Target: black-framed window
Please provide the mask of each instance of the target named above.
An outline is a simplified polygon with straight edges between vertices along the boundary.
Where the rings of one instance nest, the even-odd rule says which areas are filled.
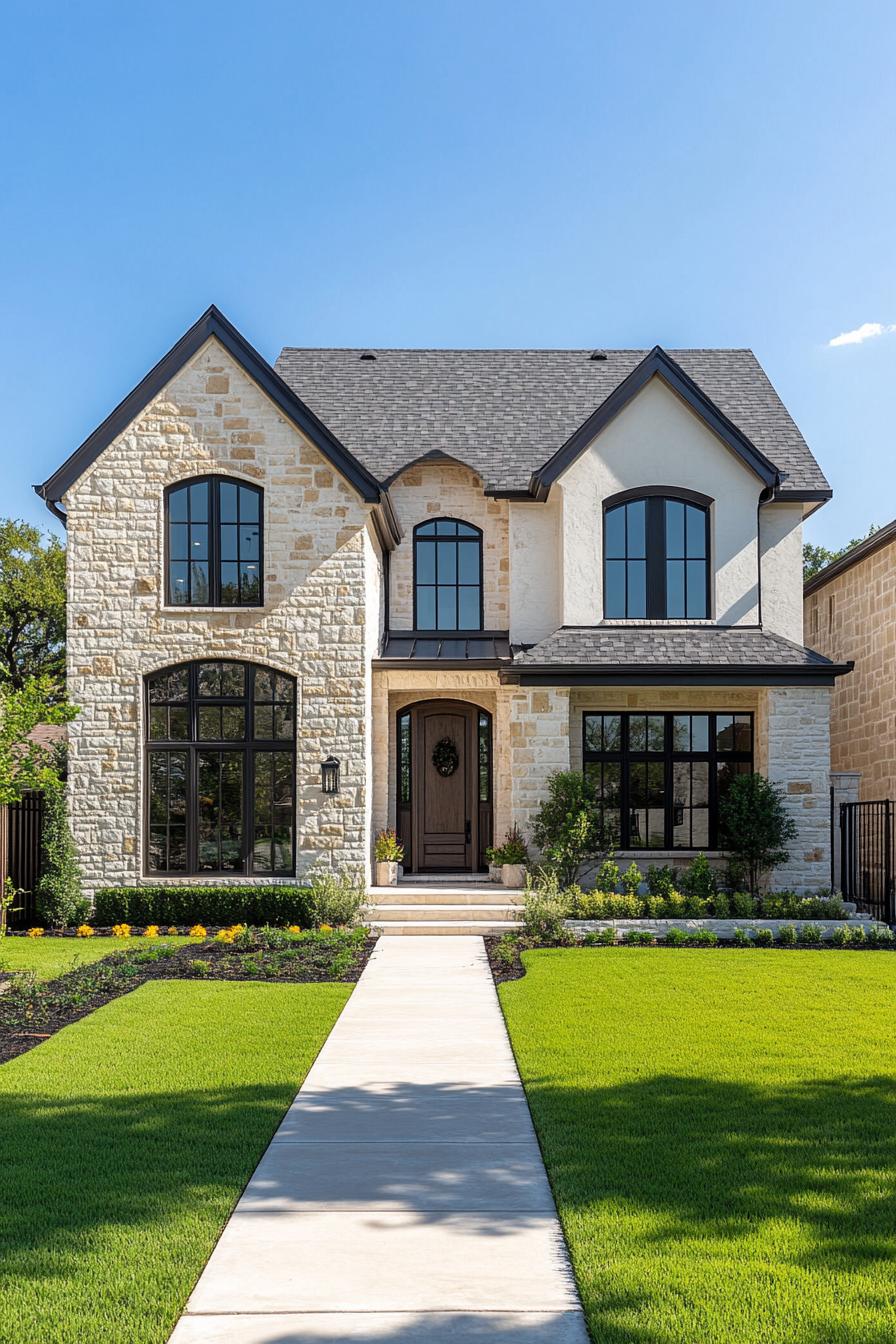
[[[709,506],[700,497],[688,498],[652,493],[612,503],[604,510],[604,616],[609,619],[707,619],[711,611]]]
[[[586,712],[583,717],[583,759],[585,772],[594,784],[620,849],[713,849],[718,847],[718,803],[732,777],[753,771],[753,714],[736,712],[640,713]]]
[[[483,626],[482,591],[482,532],[473,525],[454,519],[438,519],[417,525],[414,530],[414,628],[418,630],[481,630]]]
[[[164,669],[146,677],[146,871],[151,874],[189,874],[240,873],[252,875],[293,875],[295,866],[296,683],[292,677],[258,665],[211,659]]]
[[[166,601],[171,605],[260,606],[263,599],[263,493],[260,487],[219,476],[199,477],[168,487],[165,497],[166,537]]]

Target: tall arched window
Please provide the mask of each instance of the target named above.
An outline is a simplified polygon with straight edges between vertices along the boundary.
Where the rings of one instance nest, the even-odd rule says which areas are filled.
[[[290,875],[294,872],[296,687],[294,678],[254,664],[226,661],[184,663],[146,677],[146,869],[148,873]]]
[[[482,532],[473,525],[454,519],[438,519],[418,525],[414,530],[414,628],[418,630],[481,630],[483,624],[482,601]]]
[[[654,619],[707,619],[710,614],[710,567],[709,498],[689,492],[675,496],[660,490],[615,496],[604,508],[604,614],[605,618]]]
[[[170,605],[255,606],[262,604],[263,513],[261,488],[216,475],[183,482],[167,488],[165,499],[166,525],[166,600]]]

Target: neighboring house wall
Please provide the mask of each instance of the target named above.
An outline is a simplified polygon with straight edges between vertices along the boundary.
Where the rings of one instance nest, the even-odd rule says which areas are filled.
[[[143,796],[143,676],[148,672],[179,661],[217,656],[255,661],[295,675],[298,685],[297,774],[297,857],[300,876],[316,863],[366,865],[368,859],[370,658],[380,618],[375,551],[368,532],[367,507],[215,341],[209,342],[68,492],[68,694],[81,711],[70,728],[70,776],[74,831],[89,887],[140,879],[144,873]],[[164,487],[174,481],[208,472],[247,478],[265,489],[265,605],[261,608],[217,610],[164,606]],[[320,761],[332,752],[342,763],[341,791],[332,797],[320,793]]]
[[[395,511],[405,535],[391,556],[391,590],[389,620],[391,629],[413,629],[414,529],[417,524],[441,517],[456,518],[480,528],[483,535],[483,583],[484,629],[507,630],[510,622],[509,605],[508,502],[484,497],[482,479],[467,467],[451,462],[418,463],[404,470],[390,486],[390,494]]]
[[[603,572],[602,501],[621,491],[652,485],[690,489],[712,498],[711,537],[713,571],[713,621],[722,624],[758,624],[759,616],[757,510],[761,485],[756,477],[664,383],[655,377],[610,423],[559,479],[563,503],[563,625],[592,625],[603,619]]]
[[[805,638],[808,646],[839,662],[855,660],[854,672],[837,680],[831,702],[831,768],[835,771],[861,771],[860,796],[865,800],[896,799],[896,540],[892,540],[826,581],[805,598]]]

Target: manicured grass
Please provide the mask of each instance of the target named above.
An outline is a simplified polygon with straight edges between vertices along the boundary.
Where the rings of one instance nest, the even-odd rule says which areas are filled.
[[[15,1344],[164,1344],[227,1216],[350,993],[351,985],[150,982],[67,1028],[27,1054],[0,1067],[0,1340]]]
[[[500,986],[500,996],[560,1211],[594,1341],[614,1344],[883,1344],[896,1338],[896,955],[885,953],[618,949],[537,951],[525,954],[526,977]]]
[[[95,936],[88,939],[51,937],[37,938],[8,937],[0,941],[0,973],[5,970],[14,971],[33,970],[39,979],[50,979],[63,974],[79,965],[86,965],[114,952],[138,946],[148,946],[161,941],[179,944],[192,941],[188,938],[174,936],[151,940],[141,938],[121,939],[110,937]]]

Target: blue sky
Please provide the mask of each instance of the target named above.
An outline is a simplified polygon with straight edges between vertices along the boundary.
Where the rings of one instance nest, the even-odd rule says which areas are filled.
[[[809,524],[808,537],[832,546],[896,515],[893,404],[896,330],[831,348],[829,340],[870,323],[896,325],[893,75],[896,9],[891,3],[632,3],[472,0],[238,4],[223,0],[135,5],[6,0],[0,68],[0,296],[1,512],[53,525],[29,487],[56,468],[211,301],[216,303],[268,358],[284,345],[752,346],[832,480],[836,497]]]

